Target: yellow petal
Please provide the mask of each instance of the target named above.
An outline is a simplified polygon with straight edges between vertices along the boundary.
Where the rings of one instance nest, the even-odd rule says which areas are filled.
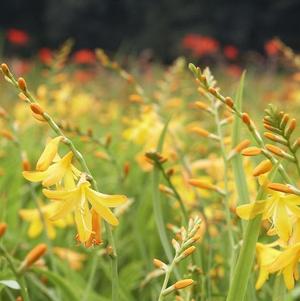
[[[52,165],[45,171],[46,175],[45,179],[42,182],[43,186],[44,186],[48,187],[56,184],[60,182],[64,176],[66,170],[60,163],[56,163]]]
[[[289,217],[287,213],[286,208],[283,201],[279,201],[277,204],[276,208],[276,212],[274,218],[274,226],[276,230],[278,236],[284,241],[288,241],[292,233],[292,225]]]
[[[34,171],[23,171],[22,173],[24,178],[28,180],[29,181],[34,182],[38,182],[44,180],[44,179],[47,175],[46,172]]]
[[[69,199],[62,201],[56,209],[52,216],[50,218],[51,221],[55,221],[59,219],[65,218],[68,214],[72,212],[72,211],[76,205],[76,199]]]
[[[51,221],[48,220],[47,223],[47,234],[49,238],[53,240],[54,238],[55,240],[56,234],[55,228],[54,226],[51,222]]]
[[[21,209],[19,212],[20,215],[22,219],[26,220],[27,221],[31,221],[35,219],[39,219],[40,217],[40,215],[37,209]]]
[[[64,200],[70,198],[75,198],[79,196],[78,193],[78,188],[76,188],[74,189],[65,191],[63,190],[55,190],[43,189],[42,191],[44,195],[50,199],[57,200]]]
[[[257,215],[261,214],[264,212],[267,201],[263,200],[264,201],[255,201],[255,203],[250,204],[242,205],[236,208],[236,213],[240,218],[248,220],[253,218]]]
[[[116,218],[110,209],[104,206],[99,202],[95,200],[92,198],[93,199],[89,199],[90,203],[92,204],[93,208],[98,214],[100,216],[106,221],[110,224],[114,226],[117,226],[119,223],[118,219]]]
[[[111,195],[103,194],[99,192],[97,192],[91,189],[87,188],[86,191],[86,192],[88,199],[92,199],[96,202],[99,202],[104,206],[113,208],[123,204],[127,201],[127,197],[124,195]]]
[[[290,290],[294,288],[294,284],[293,269],[293,264],[289,264],[286,268],[284,268],[283,272],[284,280],[286,287]]]
[[[38,236],[42,231],[43,229],[43,225],[41,221],[39,220],[41,219],[36,219],[32,221],[28,230],[28,235],[30,238],[34,238]]]
[[[50,141],[46,146],[38,161],[36,165],[36,169],[39,171],[43,171],[47,169],[49,167],[56,155],[58,150],[58,147],[59,143],[63,137],[61,136],[55,138],[50,140]]]
[[[86,242],[89,238],[92,232],[92,219],[90,211],[87,202],[85,202],[83,206],[79,207],[75,210],[75,220],[79,237],[80,242]]]
[[[300,243],[298,243],[292,247],[289,248],[282,252],[271,265],[268,266],[268,269],[270,273],[273,273],[281,270],[291,263],[292,263],[295,258],[299,254],[297,254],[300,250]]]
[[[269,274],[268,270],[265,268],[261,267],[260,269],[258,278],[255,285],[256,290],[259,290],[263,285],[268,278]]]

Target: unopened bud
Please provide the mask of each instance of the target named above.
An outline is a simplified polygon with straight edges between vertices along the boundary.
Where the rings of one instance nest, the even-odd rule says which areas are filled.
[[[234,102],[231,97],[226,97],[225,99],[225,103],[228,107],[233,108],[234,106]]]
[[[192,279],[182,279],[184,280],[180,280],[175,283],[174,286],[176,290],[182,289],[192,285],[194,282],[194,280]]]
[[[252,125],[251,124],[251,120],[248,114],[249,113],[242,113],[242,121],[248,126]]]
[[[266,173],[270,171],[272,168],[272,162],[269,160],[265,160],[263,161],[257,166],[256,167],[254,170],[252,175],[256,177]]]
[[[1,65],[1,69],[4,75],[9,77],[10,75],[10,71],[7,65],[8,64],[2,63]]]
[[[190,255],[195,252],[196,248],[195,246],[191,246],[185,250],[184,251],[183,253],[182,253],[184,257],[186,257]]]
[[[269,132],[265,132],[264,135],[267,138],[275,142],[281,143],[282,144],[287,145],[287,141],[283,138],[274,134]]]
[[[32,111],[32,112],[38,115],[43,115],[44,113],[44,112],[40,105],[36,103],[32,103],[31,105],[30,103],[30,107]]]
[[[279,183],[270,183],[268,186],[269,189],[281,192],[292,194],[294,193],[294,190],[288,185],[283,184]]]
[[[287,129],[286,130],[285,135],[288,139],[289,138],[294,130],[295,130],[296,126],[296,119],[292,119]]]
[[[127,177],[130,171],[130,163],[128,162],[126,162],[123,167],[124,176]]]
[[[20,77],[18,80],[18,85],[20,89],[24,92],[27,92],[27,86],[26,82],[24,78]]]
[[[261,149],[257,147],[250,147],[243,149],[241,153],[242,155],[247,156],[255,156],[260,154],[261,153]]]
[[[284,114],[280,123],[280,127],[281,129],[285,129],[286,126],[289,120],[289,116],[288,114]]]
[[[0,238],[3,237],[7,229],[7,224],[5,223],[0,223]]]
[[[21,271],[32,266],[33,264],[45,254],[47,250],[47,245],[45,244],[39,244],[30,251],[25,258],[21,265],[20,270]]]
[[[154,266],[159,269],[165,270],[167,269],[167,265],[165,263],[158,259],[154,258],[153,261]]]

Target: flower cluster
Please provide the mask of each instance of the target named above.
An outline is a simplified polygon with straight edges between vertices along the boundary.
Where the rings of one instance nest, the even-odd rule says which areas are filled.
[[[92,189],[88,179],[88,175],[80,171],[72,164],[73,156],[73,152],[69,152],[61,158],[58,153],[59,144],[64,140],[64,137],[59,136],[50,140],[47,144],[36,165],[36,171],[23,171],[23,176],[28,180],[32,182],[41,182],[44,187],[43,194],[51,200],[56,205],[50,217],[50,221],[56,221],[64,218],[73,211],[78,234],[78,240],[88,246],[101,243],[100,223],[100,219],[104,219],[105,221],[114,226],[118,225],[118,220],[109,208],[114,208],[126,202],[127,198],[123,195],[109,195],[100,193]]]

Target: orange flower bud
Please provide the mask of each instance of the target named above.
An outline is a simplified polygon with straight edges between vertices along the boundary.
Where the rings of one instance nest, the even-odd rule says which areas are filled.
[[[196,101],[194,104],[196,108],[203,110],[207,110],[209,109],[209,105],[205,103],[200,101]]]
[[[196,126],[192,127],[188,130],[191,132],[193,132],[203,137],[207,137],[211,134],[208,131],[200,127],[199,127]]]
[[[249,113],[242,113],[242,121],[248,126],[252,125],[251,124],[251,120],[248,114]]]
[[[178,290],[178,289],[182,289],[192,285],[194,282],[194,280],[192,279],[185,279],[177,281],[174,285],[174,288]]]
[[[20,271],[30,267],[31,266],[40,258],[46,253],[47,249],[47,245],[42,243],[33,248],[27,255],[21,265]]]
[[[235,107],[234,106],[234,102],[232,98],[230,97],[226,97],[225,100],[225,104],[231,108]]]
[[[128,162],[126,162],[123,167],[124,176],[127,177],[130,171],[130,163]]]
[[[188,248],[182,253],[184,257],[186,257],[192,254],[196,249],[196,247],[195,246],[191,246]]]
[[[235,146],[234,150],[236,153],[240,153],[243,149],[247,148],[250,144],[251,143],[250,140],[246,139],[244,140],[237,145]]]
[[[0,239],[3,235],[4,236],[5,233],[7,229],[7,224],[5,223],[0,223]]]
[[[7,139],[13,141],[15,139],[11,132],[6,130],[1,130],[0,132],[1,136],[2,136]]]
[[[24,78],[20,77],[18,80],[18,85],[20,89],[24,92],[28,91],[27,90],[27,86],[26,82]]]
[[[212,87],[211,86],[208,90],[212,95],[217,96],[218,94],[216,89]]]
[[[249,148],[244,148],[246,149],[242,150],[241,154],[245,156],[255,156],[260,154],[261,153],[261,149],[257,147],[247,147]]]
[[[272,169],[272,162],[269,160],[265,160],[263,161],[255,168],[253,172],[253,176],[255,176],[256,177],[268,172]]]
[[[280,144],[285,144],[285,145],[287,144],[286,140],[281,137],[269,132],[265,132],[264,135],[267,138],[275,142],[282,143]]]
[[[273,190],[282,192],[286,193],[290,193],[291,194],[295,192],[287,185],[279,183],[270,183],[268,186],[268,188]]]
[[[268,150],[273,153],[279,156],[283,156],[284,152],[282,149],[276,146],[270,144],[266,144],[266,146],[267,150]]]
[[[44,113],[44,112],[40,105],[36,103],[32,103],[31,105],[30,103],[30,107],[32,111],[32,112],[38,115],[43,115]]]
[[[166,264],[160,260],[155,258],[153,259],[153,263],[155,267],[160,269],[164,269],[166,268]]]
[[[190,185],[200,188],[207,190],[215,190],[216,188],[213,184],[209,183],[206,183],[200,180],[194,179],[189,179],[188,182]]]
[[[8,64],[2,63],[1,65],[2,73],[3,71],[4,75],[9,76],[10,71],[7,65]]]
[[[28,101],[28,99],[24,93],[20,92],[18,95],[21,100],[24,101]]]

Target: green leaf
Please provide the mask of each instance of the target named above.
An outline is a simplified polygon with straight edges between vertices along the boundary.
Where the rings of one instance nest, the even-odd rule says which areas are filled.
[[[2,284],[12,289],[16,290],[20,290],[21,287],[20,286],[18,282],[14,280],[0,280],[0,284]]]

